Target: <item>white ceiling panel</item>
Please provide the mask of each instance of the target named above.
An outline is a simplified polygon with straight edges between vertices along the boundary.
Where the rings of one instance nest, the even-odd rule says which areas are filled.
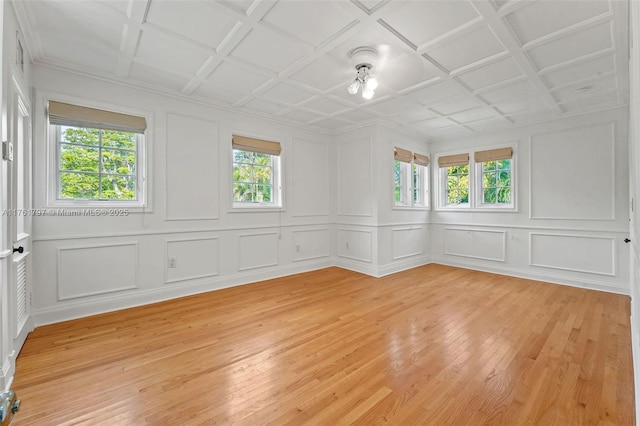
[[[220,7],[215,7],[215,2],[205,1],[173,1],[166,0],[152,2],[148,10],[146,22],[153,24],[216,49],[239,22],[231,12],[227,13]]]
[[[479,89],[523,76],[522,71],[516,62],[512,58],[508,58],[480,67],[459,75],[457,78],[473,90]]]
[[[319,98],[304,104],[304,108],[319,112],[328,115],[344,110],[348,108],[348,106],[330,99],[323,98]]]
[[[586,110],[593,110],[598,108],[598,106],[609,106],[617,104],[619,101],[619,97],[615,91],[611,91],[604,93],[599,93],[570,101],[562,104],[563,108],[567,109],[567,112],[574,113]]]
[[[134,63],[131,68],[129,75],[129,79],[164,90],[172,90],[177,92],[181,91],[188,81],[185,77],[170,73],[142,64]]]
[[[490,118],[496,116],[496,113],[487,107],[483,108],[477,108],[450,115],[450,118],[460,123],[467,123]]]
[[[269,81],[270,78],[260,73],[255,69],[234,63],[228,60],[219,65],[208,77],[208,81],[217,85],[240,93],[247,94]]]
[[[298,72],[292,75],[292,79],[321,91],[326,91],[338,85],[346,85],[355,76],[355,72],[348,67],[341,64],[333,58],[327,55],[323,55],[313,62],[302,69]]]
[[[516,83],[500,87],[483,93],[479,96],[491,105],[499,102],[518,97],[525,97],[534,93],[536,93],[536,90],[529,80],[525,80]]]
[[[414,45],[418,47],[434,40],[462,26],[479,17],[478,13],[472,5],[467,0],[455,1],[433,0],[435,1],[408,1],[402,6],[383,19],[390,26]]]
[[[394,115],[393,118],[397,122],[405,124],[436,118],[439,116],[435,112],[430,109],[424,107],[420,107],[415,109]]]
[[[225,104],[234,104],[242,100],[245,95],[241,93],[231,91],[217,85],[215,85],[205,82],[196,88],[193,94],[193,96]]]
[[[487,0],[391,0],[49,0],[23,2],[26,45],[31,49],[30,60],[39,65],[66,68],[77,73],[98,74],[167,93],[172,93],[242,112],[250,112],[332,134],[369,122],[395,126],[418,137],[444,139],[583,112],[628,105],[628,7],[619,0]],[[348,54],[362,45],[376,50],[372,72],[380,84],[371,100],[347,93],[346,88],[356,75],[355,64]]]
[[[259,27],[255,27],[248,35],[232,52],[232,56],[243,59],[248,62],[277,73],[281,72],[286,68],[302,58],[304,55],[304,50],[302,46],[294,41],[269,29]]]
[[[588,83],[580,82],[565,86],[552,92],[554,97],[560,102],[563,103],[579,99],[584,99],[586,95],[591,95],[606,92],[614,92],[617,88],[617,84],[616,77],[612,75],[598,79],[589,81]]]
[[[542,97],[538,95],[533,95],[522,98],[517,98],[502,102],[496,103],[494,106],[503,114],[507,116],[520,113],[531,110],[548,110],[548,106]]]
[[[615,72],[615,57],[611,54],[589,61],[580,63],[543,74],[543,78],[551,88],[579,81],[591,79]]]
[[[342,29],[348,26],[353,19],[347,14],[345,9],[335,1],[306,0],[308,1],[290,1],[278,2],[262,20],[267,23],[282,30],[314,47],[318,46],[331,38]]]
[[[583,30],[541,45],[528,51],[530,56],[539,69],[559,64],[607,49],[611,48],[613,44],[611,37],[611,33],[610,22],[591,27]]]
[[[145,31],[142,35],[134,61],[143,63],[149,66],[168,71],[180,73],[186,75],[195,75],[205,62],[210,55],[207,51],[203,49],[190,44],[180,39],[170,37],[159,32]],[[166,59],[171,57],[171,61]]]
[[[276,103],[297,104],[312,97],[313,93],[307,91],[291,85],[283,83],[280,83],[262,93],[261,97]]]
[[[381,114],[375,114],[368,111],[357,109],[352,109],[348,110],[344,110],[340,112],[340,118],[350,121],[355,122],[360,122],[368,120],[372,120],[379,117]]]
[[[497,39],[491,30],[486,25],[452,39],[448,39],[447,42],[439,44],[435,47],[426,49],[426,53],[447,69],[452,71],[490,57],[504,51],[504,47]]]
[[[431,109],[442,115],[448,115],[463,111],[480,107],[481,105],[479,101],[475,99],[464,96],[453,98],[431,106]]]
[[[527,3],[525,7],[515,11],[507,16],[507,21],[523,44],[587,20],[610,11],[609,3],[603,1],[580,0],[576,1],[540,1]]]
[[[418,103],[410,98],[392,98],[379,102],[373,103],[366,108],[380,113],[391,115],[405,111],[412,110],[421,107]]]
[[[462,93],[462,89],[454,83],[450,81],[443,81],[428,86],[411,93],[410,96],[423,105],[429,106],[443,99],[452,97]]]

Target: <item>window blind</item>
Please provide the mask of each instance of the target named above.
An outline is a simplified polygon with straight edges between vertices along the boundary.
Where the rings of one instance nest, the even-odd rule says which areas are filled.
[[[500,160],[511,159],[513,155],[513,150],[510,146],[506,148],[502,148],[475,152],[474,157],[475,162],[480,162],[495,161]]]
[[[465,154],[460,154],[444,156],[438,158],[438,163],[439,167],[445,167],[465,165],[469,163],[469,153],[463,153]]]
[[[426,166],[430,163],[430,159],[428,156],[415,153],[414,154],[413,156],[414,164],[425,166]]]
[[[402,148],[394,147],[394,159],[397,161],[404,162],[408,163],[411,162],[413,156],[412,152]]]
[[[232,135],[232,145],[233,149],[279,156],[281,152],[281,147],[280,143],[258,139],[235,135]]]
[[[146,119],[142,117],[91,108],[53,101],[49,101],[49,123],[55,125],[62,125],[78,127],[96,128],[106,130],[122,131],[136,133],[143,133],[146,129]]]

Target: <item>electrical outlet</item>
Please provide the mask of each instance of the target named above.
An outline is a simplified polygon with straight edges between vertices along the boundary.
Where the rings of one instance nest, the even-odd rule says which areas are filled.
[[[168,267],[171,268],[176,268],[177,259],[174,257],[169,257],[168,260]]]
[[[348,249],[349,249],[349,245],[348,241],[345,245],[345,248]]]
[[[296,252],[300,252],[300,245],[296,245]]]

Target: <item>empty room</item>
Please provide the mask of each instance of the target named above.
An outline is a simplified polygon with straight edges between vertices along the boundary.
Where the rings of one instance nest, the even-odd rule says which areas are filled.
[[[640,194],[640,3],[632,0],[7,0],[0,2],[2,65],[0,72],[2,156],[0,163],[0,425],[153,425],[268,424],[519,425],[637,424],[640,359],[640,272],[638,199]]]

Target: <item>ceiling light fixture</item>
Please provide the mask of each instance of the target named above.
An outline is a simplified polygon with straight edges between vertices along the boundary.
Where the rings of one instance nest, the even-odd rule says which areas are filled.
[[[362,97],[368,100],[372,98],[375,90],[378,86],[378,81],[373,75],[374,63],[377,56],[377,52],[374,48],[368,47],[359,47],[352,50],[347,54],[355,65],[356,71],[356,78],[348,85],[347,90],[349,94],[356,94],[360,88],[361,89]]]

